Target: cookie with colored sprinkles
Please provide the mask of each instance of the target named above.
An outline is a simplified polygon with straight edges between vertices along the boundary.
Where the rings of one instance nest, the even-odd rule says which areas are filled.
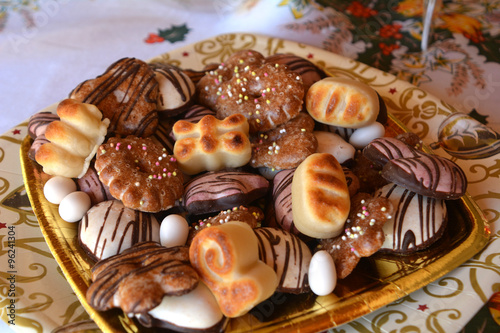
[[[157,212],[170,209],[183,194],[183,174],[178,168],[176,159],[167,153],[167,149],[157,144],[152,139],[129,136],[125,138],[113,137],[99,147],[96,157],[95,167],[102,183],[109,187],[110,194],[115,198],[122,201],[126,207],[147,212]]]
[[[392,217],[393,208],[391,202],[386,198],[382,197],[372,198],[369,194],[363,193],[359,193],[352,198],[350,213],[342,234],[334,238],[326,239],[321,240],[320,247],[329,253],[333,258],[335,263],[338,279],[345,279],[354,269],[358,263],[361,257],[366,257],[370,256],[379,250],[384,242],[385,237],[383,229],[384,224]]]
[[[217,111],[217,117],[221,119],[236,113],[241,113],[248,119],[251,133],[270,130],[286,122],[297,115],[302,109],[304,90],[303,82],[300,75],[290,70],[284,65],[266,62],[265,57],[258,52],[251,50],[243,50],[235,53],[215,69],[207,72],[197,85],[199,93],[199,103]]]
[[[318,146],[318,142],[313,132],[314,126],[314,121],[307,113],[301,112],[296,117],[272,130],[254,136],[252,144],[252,157],[250,161],[250,165],[255,168],[264,167],[274,170],[281,170],[295,168],[308,156],[316,152]]]
[[[224,210],[215,216],[203,219],[201,219],[193,225],[191,229],[189,234],[187,243],[189,244],[196,234],[202,230],[209,227],[223,224],[228,222],[233,221],[245,222],[253,228],[258,227],[264,218],[264,214],[260,208],[253,206],[248,207],[242,206],[234,207],[231,209]]]

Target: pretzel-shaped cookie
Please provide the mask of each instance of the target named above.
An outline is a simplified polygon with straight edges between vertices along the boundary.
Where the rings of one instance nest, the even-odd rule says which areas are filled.
[[[394,209],[391,201],[383,197],[372,198],[369,194],[360,192],[352,198],[350,215],[342,233],[336,237],[321,240],[321,247],[331,255],[335,263],[337,275],[338,279],[343,279],[349,275],[357,265],[361,257],[369,257],[380,249],[384,242],[385,236],[383,228],[384,224],[390,219]]]
[[[210,115],[204,116],[199,122],[194,124],[190,122],[182,120],[176,122],[173,127],[172,131],[176,140],[174,147],[174,154],[182,171],[190,175],[196,174],[203,171],[216,171],[225,168],[233,168],[245,165],[251,159],[251,145],[248,137],[249,127],[247,119],[242,114],[234,114],[222,120],[220,120]]]

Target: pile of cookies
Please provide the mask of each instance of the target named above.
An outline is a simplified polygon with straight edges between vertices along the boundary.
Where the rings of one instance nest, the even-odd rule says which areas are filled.
[[[337,280],[348,277],[361,259],[380,251],[401,255],[426,249],[439,239],[445,230],[447,215],[445,200],[459,199],[465,193],[467,181],[462,170],[452,161],[423,152],[419,137],[407,133],[394,138],[384,136],[387,113],[384,102],[375,90],[364,83],[347,78],[327,77],[323,71],[307,60],[290,54],[278,54],[267,57],[253,50],[243,50],[235,53],[223,63],[207,65],[201,72],[163,64],[149,64],[134,58],[119,59],[100,76],[81,82],[55,109],[37,113],[29,120],[29,135],[34,139],[29,155],[51,177],[43,187],[47,200],[59,206],[60,215],[66,222],[78,222],[79,244],[95,263],[86,300],[100,312],[119,307],[142,325],[185,331],[221,331],[229,318],[242,316],[277,292],[298,294],[312,292],[319,296],[333,293]]]

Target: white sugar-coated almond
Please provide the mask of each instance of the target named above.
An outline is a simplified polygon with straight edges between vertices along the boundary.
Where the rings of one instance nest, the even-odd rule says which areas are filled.
[[[368,145],[371,141],[378,138],[383,137],[385,133],[385,129],[383,125],[379,122],[375,122],[371,124],[361,128],[355,130],[350,137],[349,142],[351,144],[357,149],[361,149]]]
[[[166,321],[182,328],[199,329],[207,329],[217,324],[223,317],[223,315],[214,296],[201,280],[197,287],[192,291],[181,296],[165,296],[160,304],[156,307],[149,311],[150,315],[158,319]]]
[[[161,224],[160,229],[160,241],[162,246],[169,247],[182,246],[186,243],[189,231],[189,227],[188,223],[185,218],[179,215],[175,214],[170,214],[164,218]]]
[[[308,275],[310,287],[313,293],[319,296],[324,296],[330,294],[334,290],[337,283],[337,277],[335,265],[333,259],[329,253],[323,250],[320,250],[313,255],[310,262]]]
[[[347,142],[339,135],[331,132],[323,131],[315,131],[314,133],[316,137],[318,142],[317,153],[328,153],[334,156],[337,160],[341,164],[348,160],[353,158],[356,150],[351,144]]]
[[[59,206],[59,214],[62,219],[67,222],[77,222],[81,220],[85,214],[91,207],[91,201],[89,196],[87,193],[80,191],[76,191],[69,194],[62,199]]]
[[[76,182],[71,178],[60,176],[54,176],[47,181],[44,186],[43,191],[45,198],[50,202],[54,204],[60,204],[61,200],[66,196],[71,193],[77,190]]]

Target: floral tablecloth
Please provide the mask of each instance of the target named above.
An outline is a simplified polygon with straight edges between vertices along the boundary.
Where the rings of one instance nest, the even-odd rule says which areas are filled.
[[[366,1],[248,0],[236,3],[226,0],[216,0],[202,7],[195,1],[115,1],[67,0],[63,1],[16,1],[0,2],[0,93],[1,100],[0,151],[0,311],[2,332],[49,332],[63,325],[85,321],[88,317],[70,288],[46,245],[26,194],[19,166],[19,147],[27,132],[27,120],[31,114],[65,97],[74,86],[83,80],[97,75],[112,62],[124,56],[133,56],[146,60],[161,54],[223,33],[246,32],[262,34],[318,47],[385,71],[418,87],[417,93],[430,93],[441,99],[444,104],[466,114],[492,131],[500,131],[500,115],[497,111],[500,100],[500,1],[442,1],[436,15],[429,49],[425,53],[420,50],[422,2],[417,0]],[[336,332],[431,331],[499,332],[498,296],[500,277],[498,231],[500,188],[500,164],[493,148],[489,155],[478,159],[452,157],[466,170],[470,182],[469,191],[489,220],[492,236],[490,242],[482,252],[446,276],[384,308],[332,330]],[[431,122],[448,116],[439,108],[440,107],[399,107],[395,116],[430,144],[440,141],[438,134]],[[407,95],[395,90],[384,92],[404,106]],[[315,54],[306,52],[304,56],[315,63]],[[450,156],[445,150],[437,149],[438,153]]]

